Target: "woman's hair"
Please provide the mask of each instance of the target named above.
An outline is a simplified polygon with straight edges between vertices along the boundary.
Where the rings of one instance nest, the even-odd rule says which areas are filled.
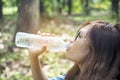
[[[93,24],[93,28],[91,30],[88,35],[90,39],[91,43],[90,51],[85,60],[82,64],[82,68],[80,70],[79,67],[76,63],[70,70],[69,70],[65,78],[65,80],[75,80],[75,76],[76,76],[80,73],[79,77],[78,75],[78,80],[113,80],[114,78],[118,78],[116,79],[120,80],[120,24],[113,25],[110,23],[102,21],[92,21],[87,23],[81,26],[83,26],[90,25],[88,24]]]

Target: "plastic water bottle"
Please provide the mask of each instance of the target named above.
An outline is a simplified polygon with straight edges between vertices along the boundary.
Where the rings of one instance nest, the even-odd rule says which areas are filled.
[[[26,33],[22,32],[17,32],[16,35],[15,39],[15,43],[17,47],[32,48],[40,48],[44,45],[47,45],[47,50],[54,52],[65,51],[68,46],[68,42],[63,42],[65,41],[60,38],[56,37],[44,36],[33,34]]]

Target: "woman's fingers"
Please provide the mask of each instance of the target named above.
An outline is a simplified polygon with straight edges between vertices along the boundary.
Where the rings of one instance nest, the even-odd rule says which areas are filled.
[[[55,36],[54,32],[53,34],[49,33],[42,33],[39,31],[38,30],[37,34],[43,36],[47,36],[51,37]]]
[[[37,34],[40,35],[41,33],[42,32],[38,31]]]
[[[29,50],[28,50],[30,54],[30,55],[34,57],[35,56],[39,56],[39,55],[44,53],[42,52],[45,52],[47,48],[47,46],[45,45],[41,48],[29,48]]]
[[[38,55],[42,54],[45,50],[46,52],[47,47],[45,44],[38,53]]]

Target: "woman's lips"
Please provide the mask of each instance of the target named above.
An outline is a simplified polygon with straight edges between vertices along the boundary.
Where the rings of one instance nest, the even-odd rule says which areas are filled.
[[[68,51],[69,51],[70,47],[69,47],[65,50]]]

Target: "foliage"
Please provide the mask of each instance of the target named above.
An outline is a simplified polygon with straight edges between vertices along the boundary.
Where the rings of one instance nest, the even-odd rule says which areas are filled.
[[[16,13],[17,13],[17,8],[18,10],[17,5],[17,4],[16,0],[2,0],[3,2],[3,14],[6,15],[12,15]]]
[[[82,12],[82,9],[80,0],[75,0],[73,3],[73,13],[77,13],[78,14]]]
[[[52,15],[54,15],[54,13],[57,13],[58,9],[58,7],[61,7],[62,9],[62,13],[66,13],[68,11],[68,7],[67,3],[68,5],[68,0],[65,0],[64,6],[63,4],[64,0],[60,0],[60,3],[57,2],[57,0],[40,0],[43,2],[39,5],[43,5],[44,7],[45,14]],[[88,4],[90,4],[89,8],[92,10],[100,10],[107,11],[111,10],[111,4],[110,0],[101,0],[103,1],[99,0],[93,0]],[[18,7],[17,9],[18,5],[18,2],[20,1],[12,0],[3,0],[4,5],[3,8],[3,13],[6,14],[13,14],[17,13]],[[82,12],[83,6],[82,8],[83,5],[81,1],[82,0],[73,0],[75,1],[72,0],[73,8],[72,9],[72,13],[79,14],[84,14],[83,10]]]
[[[18,8],[16,7],[4,7],[3,10],[3,14],[6,15],[11,15],[16,14]]]
[[[4,4],[4,7],[15,7],[16,5],[16,0],[2,0]]]

